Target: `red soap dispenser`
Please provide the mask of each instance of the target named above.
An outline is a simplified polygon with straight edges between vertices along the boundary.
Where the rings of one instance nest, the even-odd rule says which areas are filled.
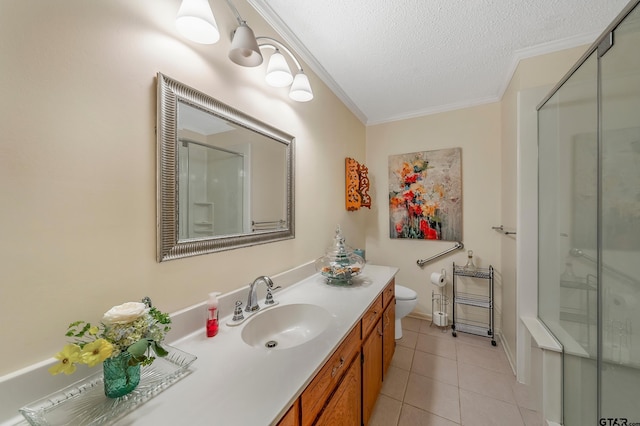
[[[207,314],[206,329],[207,337],[213,337],[217,334],[219,330],[218,313],[218,301],[217,296],[222,293],[217,292],[209,293],[209,297],[207,303]]]

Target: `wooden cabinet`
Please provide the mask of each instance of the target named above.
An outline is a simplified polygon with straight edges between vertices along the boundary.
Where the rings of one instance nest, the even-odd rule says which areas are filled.
[[[332,393],[341,380],[350,364],[360,352],[360,341],[361,329],[359,321],[350,332],[343,342],[330,358],[303,392],[301,398],[302,424],[305,426],[313,424],[318,415],[323,409]]]
[[[382,357],[383,369],[383,381],[389,367],[395,351],[395,282],[393,279],[387,286],[383,292],[383,301],[384,311],[382,316],[383,342],[383,353]]]
[[[395,279],[392,279],[382,292],[383,300],[383,306],[386,308],[392,300],[395,304]]]
[[[301,426],[321,425],[331,426],[336,425],[355,426],[368,425],[386,373],[395,350],[395,280],[391,280],[348,334],[338,348],[316,375],[295,403],[276,426]]]
[[[366,338],[377,324],[378,320],[379,320],[383,310],[383,299],[381,293],[371,305],[367,311],[363,316],[361,321],[362,325],[362,333],[363,341],[365,337]]]
[[[334,426],[338,425],[353,426],[359,426],[362,424],[361,419],[361,361],[356,357],[352,362],[345,376],[316,422],[315,425],[320,426]]]
[[[378,319],[373,330],[365,339],[362,346],[362,403],[363,423],[367,425],[374,408],[376,400],[382,386],[382,357],[383,353],[382,328],[382,322],[378,314]]]
[[[382,338],[383,342],[382,360],[383,366],[383,381],[386,375],[395,351],[395,301],[388,305],[383,314],[382,321],[383,334]]]
[[[280,421],[277,424],[277,426],[300,426],[300,403],[299,399],[297,399]]]

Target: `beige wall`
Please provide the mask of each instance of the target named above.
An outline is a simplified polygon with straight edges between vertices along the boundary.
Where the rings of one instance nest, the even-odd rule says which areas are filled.
[[[482,266],[493,265],[496,270],[496,327],[504,336],[506,349],[512,356],[516,353],[516,239],[499,234],[490,228],[501,224],[511,231],[517,228],[517,135],[518,125],[517,96],[519,91],[546,85],[552,86],[568,71],[588,47],[584,46],[521,60],[501,101],[491,104],[367,127],[367,165],[370,169],[374,207],[368,215],[366,227],[368,259],[376,263],[387,263],[400,267],[397,282],[418,292],[419,301],[415,313],[423,315],[431,315],[431,292],[434,287],[427,282],[430,273],[445,267],[450,275],[452,262],[462,263],[466,260],[464,252],[457,252],[428,264],[422,269],[416,265],[416,260],[429,257],[451,247],[453,243],[400,240],[390,240],[388,232],[388,192],[387,163],[389,155],[462,146],[463,186],[463,241],[466,250],[472,249]]]
[[[500,204],[500,103],[492,103],[486,105],[367,127],[367,164],[371,172],[373,207],[368,217],[366,227],[368,259],[375,263],[391,264],[400,268],[395,282],[418,292],[417,314],[431,315],[431,293],[436,287],[429,283],[430,273],[446,268],[450,280],[453,261],[464,264],[466,259],[466,249],[474,250],[475,265],[485,267],[492,264],[498,273],[496,281],[497,325],[500,317],[500,237],[491,227],[499,224]],[[465,251],[458,251],[428,264],[422,269],[415,264],[417,260],[432,256],[453,246],[454,242],[438,242],[419,240],[390,239],[388,227],[388,155],[443,149],[460,147],[462,151],[463,203],[463,240]]]
[[[506,229],[513,230],[517,228],[517,217],[518,151],[518,93],[533,88],[544,86],[552,87],[565,75],[586,50],[587,45],[522,60],[518,65],[509,85],[501,101],[501,164],[502,168],[501,185],[501,193],[502,207],[500,212],[501,222]],[[516,336],[518,320],[517,306],[516,251],[517,237],[502,236],[500,255],[501,259],[503,288],[502,289],[503,307],[502,330],[506,348],[513,362],[517,353]],[[535,113],[535,109],[529,112],[519,111],[523,113]],[[520,244],[528,244],[525,240]],[[533,157],[532,162],[538,162]]]
[[[344,211],[344,157],[365,161],[365,126],[313,75],[309,75],[316,98],[308,104],[289,101],[286,89],[272,89],[263,82],[263,69],[241,68],[228,60],[229,34],[236,20],[224,2],[211,2],[223,37],[213,46],[196,45],[178,36],[173,23],[181,1],[119,0],[104,2],[68,0],[62,2],[6,1],[0,2],[0,94],[0,128],[3,132],[0,147],[0,220],[2,224],[0,318],[3,351],[0,375],[49,358],[62,347],[67,324],[75,320],[99,321],[103,312],[115,304],[150,296],[159,308],[171,312],[204,300],[209,291],[227,291],[246,285],[258,275],[278,273],[322,255],[340,222],[350,246],[364,246],[364,216]],[[282,242],[156,264],[156,133],[156,72],[163,73],[296,136],[296,239]],[[258,35],[277,36],[245,2],[234,2]]]

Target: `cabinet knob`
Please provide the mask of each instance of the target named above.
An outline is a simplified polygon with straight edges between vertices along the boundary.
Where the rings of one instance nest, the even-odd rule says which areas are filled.
[[[341,356],[339,365],[333,367],[331,375],[332,378],[336,376],[337,372],[343,367],[345,360],[343,356]]]

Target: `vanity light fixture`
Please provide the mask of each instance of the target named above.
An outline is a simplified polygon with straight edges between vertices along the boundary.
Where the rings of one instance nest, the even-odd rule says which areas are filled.
[[[241,21],[239,18],[239,27],[233,32],[232,39],[231,48],[228,55],[232,62],[245,67],[253,67],[258,66],[264,62],[254,34],[252,29],[246,24],[246,21]]]
[[[176,26],[178,30],[183,36],[192,41],[203,44],[214,44],[219,40],[220,34],[213,13],[207,0],[182,0],[176,20]]]
[[[259,66],[263,61],[260,48],[269,48],[275,50],[269,61],[265,78],[268,84],[273,87],[286,87],[292,85],[288,97],[299,102],[306,102],[313,99],[313,93],[308,78],[305,74],[299,62],[290,50],[280,42],[270,37],[255,37],[253,32],[247,25],[231,1],[226,0],[240,25],[232,35],[232,45],[229,57],[235,63],[242,66]],[[297,74],[293,77],[286,60],[281,51],[286,52],[298,69]]]
[[[265,79],[268,84],[273,87],[285,87],[290,85],[293,81],[293,77],[285,58],[280,52],[280,50],[276,47],[274,52],[271,56],[268,63]]]
[[[259,48],[269,48],[275,50],[269,61],[265,78],[268,84],[274,87],[285,87],[291,85],[289,96],[292,99],[299,102],[306,102],[313,99],[313,93],[308,78],[304,72],[299,62],[290,50],[284,45],[275,39],[268,37],[261,36],[257,38]],[[285,58],[280,51],[286,52],[289,56],[297,68],[297,74],[293,78]]]
[[[231,48],[228,55],[231,61],[241,66],[254,67],[261,65],[263,61],[261,49],[267,48],[275,50],[269,60],[265,77],[267,84],[273,87],[285,87],[290,86],[289,97],[297,102],[306,102],[313,99],[313,93],[310,83],[299,62],[290,50],[280,42],[270,37],[257,37],[230,0],[226,0],[229,7],[234,14],[239,25],[231,34]],[[199,43],[215,43],[219,38],[219,32],[207,0],[183,0],[176,22],[179,30],[186,38]],[[204,32],[212,27],[215,29],[216,34],[215,41],[201,41],[215,38],[198,37],[195,33]],[[297,68],[297,74],[293,77],[286,58],[281,52],[286,53]]]

